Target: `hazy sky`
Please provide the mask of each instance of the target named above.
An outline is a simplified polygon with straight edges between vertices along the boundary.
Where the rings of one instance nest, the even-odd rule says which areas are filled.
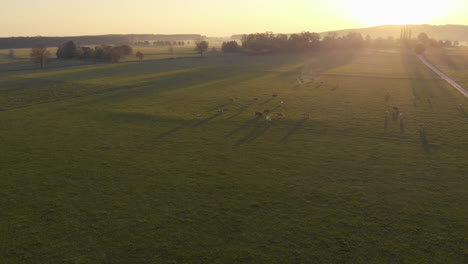
[[[304,31],[321,32],[330,30],[345,29],[383,24],[461,24],[468,25],[468,0],[391,0],[387,1],[369,0],[284,0],[280,1],[270,0],[206,0],[202,1],[184,0],[83,0],[76,1],[56,0],[11,0],[2,1],[0,11],[0,37],[15,36],[58,36],[139,33],[158,34],[195,33],[211,36],[229,36],[233,34],[272,31],[276,33],[290,33]]]

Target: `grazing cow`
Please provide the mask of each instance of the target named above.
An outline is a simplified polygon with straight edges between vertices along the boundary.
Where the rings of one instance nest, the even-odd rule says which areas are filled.
[[[198,119],[201,119],[203,116],[201,114],[197,114],[194,116]]]
[[[425,124],[423,123],[419,123],[418,126],[419,130],[424,130],[425,126]]]
[[[281,119],[282,118],[284,117],[284,114],[280,113],[276,113],[277,117]]]
[[[268,121],[272,121],[272,117],[269,115],[268,115],[264,118]]]
[[[230,109],[224,108],[220,108],[219,110],[218,108],[218,113],[222,113],[221,114],[226,112]]]
[[[270,113],[270,110],[266,109],[265,111],[264,109],[264,113]]]
[[[273,94],[272,96],[273,98],[278,97],[278,94]]]
[[[237,100],[235,98],[231,98],[228,100],[232,103],[233,103]]]
[[[304,113],[301,115],[305,118],[309,118],[310,117],[309,113]]]
[[[253,101],[257,102],[259,99],[257,98],[253,98]]]
[[[393,106],[392,109],[397,112],[401,109],[400,108],[395,106]]]
[[[255,115],[257,116],[261,116],[264,114],[260,112],[255,112]]]

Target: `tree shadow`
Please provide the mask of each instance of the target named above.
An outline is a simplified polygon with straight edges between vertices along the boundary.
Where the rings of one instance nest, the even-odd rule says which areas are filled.
[[[401,50],[401,57],[403,65],[406,71],[407,77],[410,80],[412,92],[414,97],[419,99],[423,98],[427,96],[432,97],[432,92],[431,88],[435,86],[440,86],[439,82],[434,82],[432,73],[428,74],[428,70],[419,60],[412,52],[405,50]]]
[[[242,113],[250,107],[253,103],[249,103],[243,106],[233,115],[228,118],[228,120],[230,120],[236,117]]]
[[[299,120],[288,132],[284,137],[280,139],[279,143],[283,143],[287,141],[286,140],[296,133],[303,125],[308,119],[304,118],[304,119]]]

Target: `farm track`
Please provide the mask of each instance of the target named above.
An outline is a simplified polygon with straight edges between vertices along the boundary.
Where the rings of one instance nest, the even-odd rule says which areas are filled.
[[[418,57],[424,65],[425,65],[429,68],[435,73],[442,79],[446,81],[452,86],[465,96],[467,99],[468,97],[468,91],[457,83],[456,81],[446,75],[441,71],[439,70],[433,65],[429,62],[427,60],[424,56],[420,55],[418,55]]]
[[[397,80],[427,80],[427,78],[413,77],[415,78],[407,77],[402,77],[382,76],[373,76],[363,75],[343,74],[335,74],[329,73],[331,74],[320,74],[323,76],[338,77],[349,78],[368,79],[375,79],[380,80],[384,79]]]

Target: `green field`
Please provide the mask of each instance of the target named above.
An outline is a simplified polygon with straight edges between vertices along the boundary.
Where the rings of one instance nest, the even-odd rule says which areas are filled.
[[[426,52],[426,57],[436,66],[445,73],[453,78],[463,87],[467,90],[468,84],[468,47],[455,47],[457,48],[445,49],[431,49]]]
[[[427,70],[413,54],[404,51],[366,49],[359,51],[341,51],[263,56],[213,55],[201,58],[188,51],[178,51],[177,59],[160,59],[157,54],[142,62],[47,68],[43,70],[4,71],[18,63],[3,56],[0,69],[0,264],[32,263],[317,263],[467,263],[468,259],[468,118],[457,106],[462,103],[468,111],[467,101],[454,89]],[[385,111],[392,111],[392,106],[399,106],[405,117],[403,134],[398,120],[389,119],[385,130]],[[269,122],[254,115],[267,109],[286,117]],[[425,123],[424,134],[417,129],[420,123]],[[216,113],[219,108],[229,109],[225,114]]]

